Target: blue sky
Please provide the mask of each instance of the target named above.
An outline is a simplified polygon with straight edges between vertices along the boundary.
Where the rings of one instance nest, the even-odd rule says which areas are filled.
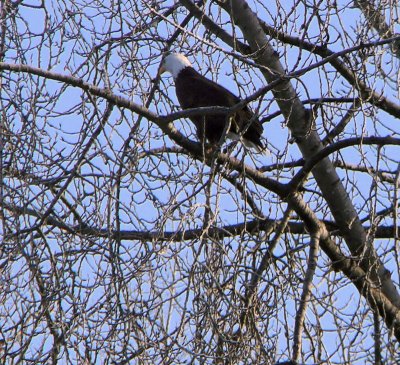
[[[50,230],[45,238],[50,248],[40,248],[43,260],[40,266],[43,271],[51,270],[51,254],[61,258],[68,250],[88,250],[82,256],[60,259],[57,265],[65,277],[66,288],[60,301],[64,312],[54,308],[54,316],[70,320],[74,310],[73,301],[78,301],[77,308],[89,314],[78,316],[81,326],[76,325],[76,333],[92,334],[97,328],[106,339],[114,320],[122,328],[124,323],[118,316],[124,311],[149,311],[157,326],[165,326],[171,333],[195,312],[195,298],[206,300],[210,295],[205,288],[191,288],[193,277],[203,270],[211,283],[216,278],[224,280],[230,275],[239,257],[248,256],[240,265],[233,287],[241,294],[249,277],[247,265],[251,264],[252,250],[265,243],[262,236],[245,236],[243,246],[235,239],[224,239],[224,269],[214,275],[206,266],[209,252],[199,240],[173,243],[128,241],[116,244],[113,240],[60,236]],[[121,149],[138,116],[128,111],[116,108],[90,152],[77,180],[67,189],[66,198],[75,203],[83,219],[102,228],[115,228],[115,177],[122,163],[122,172],[119,215],[122,229],[164,231],[200,228],[203,221],[206,199],[202,185],[207,186],[210,169],[183,154],[148,155],[139,159],[140,153],[164,146],[176,146],[153,124],[143,118],[123,162]],[[151,36],[165,37],[176,29],[173,25],[164,23],[142,35],[137,41],[129,39],[124,44],[116,41],[100,50],[98,63],[93,52],[87,63],[85,56],[108,37],[107,32],[111,27],[115,38],[128,33],[136,15],[126,2],[126,18],[106,17],[107,2],[101,12],[89,2],[70,8],[60,2],[45,2],[48,12],[48,26],[55,30],[42,37],[21,40],[22,49],[31,48],[20,58],[12,47],[6,53],[6,62],[26,63],[65,74],[72,74],[101,86],[109,86],[114,92],[144,105],[161,57],[162,42],[148,40]],[[81,152],[77,147],[87,143],[98,124],[106,103],[92,100],[80,90],[50,80],[35,90],[35,81],[44,82],[41,78],[13,75],[10,79],[24,78],[24,88],[14,85],[7,97],[20,101],[29,123],[25,123],[22,117],[10,120],[14,135],[36,143],[34,152],[26,151],[26,161],[19,161],[19,166],[47,179],[59,175],[73,167]],[[343,276],[330,270],[330,263],[322,253],[314,284],[316,314],[311,308],[307,313],[307,322],[311,329],[321,324],[326,358],[332,354],[332,363],[343,363],[347,355],[353,364],[365,364],[365,353],[351,354],[351,341],[358,336],[369,335],[370,328],[363,334],[351,329],[350,321],[362,321],[371,315],[353,287]],[[290,280],[300,283],[301,268],[292,271],[287,260],[288,251],[304,264],[308,250],[296,251],[296,247],[309,243],[309,237],[284,237],[274,252],[279,259],[265,277],[260,289],[266,299],[277,300],[270,322],[259,323],[262,332],[269,330],[277,337],[277,360],[287,354],[285,326],[292,330],[300,291]],[[199,44],[192,34],[179,38],[175,50],[186,53],[196,69],[244,98],[266,84],[260,72],[205,44]],[[337,169],[362,218],[376,205],[376,211],[389,207],[393,198],[393,185],[373,180],[373,176]],[[332,67],[327,65],[292,81],[302,99],[338,96],[353,96],[347,83],[334,75]],[[231,184],[219,181],[214,179],[212,199],[216,226],[254,219],[251,210]],[[300,158],[297,145],[288,143],[289,133],[281,115],[264,125],[267,140],[273,153],[271,157],[246,156],[245,162],[258,167],[278,162],[286,162]],[[399,134],[398,121],[384,112],[376,112],[366,103],[341,137]],[[326,17],[329,21],[330,48],[336,51],[352,45],[362,22],[359,9],[348,9],[349,3],[338,3],[341,15]],[[376,148],[362,147],[343,149],[337,157],[352,164],[396,171],[398,160],[398,147],[385,148],[388,158],[378,164]],[[304,12],[300,6],[295,13],[297,22],[282,22],[294,5],[286,1],[280,9],[257,6],[258,14],[269,23],[279,21],[284,31],[301,37]],[[39,210],[44,210],[54,195],[41,186],[27,185],[15,178],[8,181],[20,194],[20,203]],[[387,47],[381,47],[382,65],[390,76],[383,80],[377,73],[372,85],[393,99],[397,98],[398,60],[392,58]],[[245,179],[253,198],[268,218],[281,218],[286,207],[275,195]],[[149,109],[162,115],[179,109],[171,76],[163,76],[160,87]],[[272,40],[287,70],[299,69],[320,59],[308,53]],[[32,33],[41,33],[45,26],[44,10],[21,6],[21,14],[26,22],[16,22],[21,33],[28,27]],[[338,122],[345,113],[347,105],[326,106],[317,119],[317,127],[322,137],[332,126],[327,121]],[[323,219],[331,217],[312,180],[304,197]],[[21,258],[12,265],[11,273],[25,283],[31,279],[25,260]],[[393,243],[382,241],[378,251],[385,256],[394,279],[398,283],[398,265],[387,252]],[[325,24],[315,17],[308,27],[310,41],[316,41]],[[269,92],[262,101],[263,117],[278,110]],[[112,283],[117,264],[107,255],[116,250],[123,269],[116,276],[125,280],[121,283]],[[187,325],[180,339],[188,348],[192,348],[193,325]],[[286,183],[293,175],[293,168],[267,174]],[[190,121],[182,120],[174,124],[185,134],[195,139]],[[122,309],[107,317],[105,305],[119,300]],[[348,348],[348,354],[335,350],[341,331]],[[379,54],[371,54],[364,67],[374,71]],[[30,353],[41,347],[44,336],[39,334],[30,345]],[[59,163],[46,167],[46,153],[59,157]],[[229,303],[223,297],[219,312],[228,315]],[[17,296],[17,279],[10,287],[15,291],[10,300],[10,306]],[[193,32],[199,37],[205,36],[204,28],[198,25]],[[341,310],[341,321],[334,322],[332,310]],[[330,289],[335,291],[332,302],[323,300]],[[29,126],[35,126],[41,133],[31,137]],[[180,358],[183,364],[192,355],[183,351]],[[259,261],[266,247],[261,247],[254,260]],[[61,42],[59,30],[64,30],[68,40]],[[155,305],[175,296],[170,305]],[[232,51],[227,45],[215,40],[223,50]],[[61,216],[63,207],[61,203],[54,208]],[[70,214],[65,220],[72,225],[76,223]],[[148,280],[154,280],[158,287],[149,287]],[[77,346],[83,352],[84,342],[79,340]],[[21,220],[22,225],[32,224],[33,220]],[[61,92],[55,103],[49,99]],[[143,8],[142,17],[149,13],[149,8]],[[343,23],[349,33],[340,32]],[[223,11],[221,20],[229,20]],[[141,300],[152,308],[141,306]],[[144,319],[141,326],[150,326]],[[34,107],[30,104],[36,94]],[[38,294],[27,291],[26,296]],[[225,296],[233,294],[227,289]],[[97,338],[99,347],[103,340]],[[132,339],[132,349],[137,343]],[[306,349],[311,344],[305,340]]]

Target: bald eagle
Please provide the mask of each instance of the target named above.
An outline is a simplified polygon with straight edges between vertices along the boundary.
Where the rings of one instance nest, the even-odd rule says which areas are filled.
[[[171,73],[173,77],[176,90],[176,94],[180,104],[183,109],[214,106],[231,107],[239,103],[241,100],[231,92],[222,86],[206,78],[197,72],[192,66],[190,62],[183,54],[173,53],[166,56],[161,64],[159,71],[159,75],[165,72]],[[221,114],[190,117],[196,128],[197,136],[201,142],[206,137],[210,143],[214,144],[218,143],[225,129],[226,123],[231,123],[227,132],[227,137],[234,140],[241,139],[244,145],[260,152],[266,152],[266,148],[261,141],[261,135],[263,131],[262,125],[247,105],[237,111],[229,118],[225,115]]]

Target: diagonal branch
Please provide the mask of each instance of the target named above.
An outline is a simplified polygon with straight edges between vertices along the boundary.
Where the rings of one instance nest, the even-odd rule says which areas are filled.
[[[364,81],[357,78],[353,71],[337,56],[347,54],[348,50],[337,53],[331,50],[325,45],[316,45],[294,36],[285,33],[275,28],[268,25],[254,14],[265,34],[287,44],[296,46],[319,56],[327,60],[355,89],[359,90],[360,96],[362,100],[375,105],[393,116],[400,117],[400,108],[398,104],[369,88]],[[190,0],[180,0],[181,4],[185,6],[194,16],[202,22],[206,29],[210,31],[231,47],[245,55],[251,55],[255,52],[252,48],[234,38],[215,23],[198,7]],[[400,43],[400,36],[394,35],[391,37],[387,37],[380,41],[368,43],[370,46],[381,44],[396,44]],[[363,44],[352,48],[353,50],[368,47],[368,44]],[[229,7],[229,5],[221,2],[221,7]],[[266,66],[261,64],[260,69]]]
[[[400,339],[400,325],[396,323],[400,305],[400,297],[392,280],[373,247],[366,239],[366,232],[362,226],[354,206],[337,174],[333,165],[328,158],[324,158],[314,168],[312,172],[323,195],[328,204],[338,226],[341,231],[350,250],[360,265],[359,269],[364,272],[361,284],[355,282],[351,276],[349,277],[364,296],[368,299],[371,306],[375,308],[376,298],[370,299],[371,293],[377,291],[388,308],[381,308],[380,313],[385,319],[389,327],[394,326]],[[232,16],[233,20],[240,28],[253,51],[257,62],[265,66],[269,71],[262,70],[264,76],[269,83],[286,74],[278,55],[269,43],[255,13],[250,8],[245,0],[233,0],[229,2],[218,3],[224,10]],[[288,125],[306,161],[323,149],[323,145],[317,133],[311,126],[308,114],[289,80],[281,78],[281,82],[273,89],[274,96],[283,114],[288,121]],[[314,226],[315,220],[307,221],[310,217],[306,214],[303,219],[310,232],[317,232],[320,228]],[[324,243],[324,238],[322,234],[321,247],[330,255],[329,248]],[[292,204],[304,204],[290,196],[287,200]],[[394,309],[393,316],[388,317],[389,306]],[[342,269],[345,274],[350,275],[344,268]],[[299,213],[300,206],[294,209]]]

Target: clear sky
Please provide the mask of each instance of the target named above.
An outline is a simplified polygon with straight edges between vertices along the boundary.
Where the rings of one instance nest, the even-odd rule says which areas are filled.
[[[156,148],[177,147],[156,125],[127,110],[115,107],[104,128],[88,151],[87,156],[64,195],[73,214],[67,212],[65,200],[54,206],[54,215],[72,226],[78,224],[76,215],[92,227],[111,231],[117,228],[117,204],[120,229],[160,233],[160,239],[118,241],[113,238],[72,235],[58,229],[43,228],[43,237],[34,233],[19,242],[22,246],[2,278],[10,295],[0,309],[4,338],[15,333],[12,329],[20,319],[30,315],[28,330],[36,333],[27,346],[27,356],[36,356],[36,350],[45,352],[53,344],[45,319],[35,328],[35,314],[44,309],[37,302],[40,296],[28,263],[37,254],[40,269],[57,299],[50,312],[59,328],[68,323],[71,329],[70,343],[60,356],[65,363],[81,362],[77,354],[84,353],[87,342],[93,353],[104,345],[117,353],[124,346],[135,352],[139,344],[157,342],[167,333],[170,337],[164,350],[153,347],[149,354],[173,349],[177,354],[174,363],[188,363],[196,349],[196,333],[203,311],[214,311],[227,320],[227,325],[237,326],[240,298],[248,284],[252,265],[258,264],[269,243],[262,234],[207,242],[200,239],[167,242],[161,239],[164,231],[184,231],[203,227],[207,203],[206,190],[211,179],[212,227],[249,221],[256,216],[235,185],[221,178],[222,174],[211,177],[210,168],[179,151],[154,152]],[[4,62],[21,63],[80,78],[145,106],[166,42],[177,28],[167,20],[140,31],[136,26],[148,24],[155,11],[161,13],[175,2],[129,3],[44,1],[45,11],[38,1],[20,5],[13,32],[19,33],[5,54]],[[18,104],[8,118],[12,143],[24,150],[14,167],[36,176],[30,180],[15,176],[5,180],[16,204],[44,213],[55,195],[44,181],[62,177],[54,186],[58,188],[63,185],[99,125],[106,106],[104,100],[89,95],[78,88],[34,76],[11,74],[2,93],[3,105]],[[304,344],[308,351],[312,346],[313,334],[320,328],[322,357],[333,363],[366,364],[365,351],[372,342],[372,314],[348,280],[331,269],[330,260],[321,252],[313,286],[314,301],[307,313],[308,331]],[[309,242],[309,235],[293,236],[288,234],[282,237],[275,251],[276,259],[260,285],[261,306],[269,319],[258,323],[262,335],[270,334],[266,347],[274,348],[276,359],[287,359],[305,268]],[[266,8],[260,4],[252,4],[260,17],[270,24],[278,24],[280,30],[319,44],[325,41],[334,52],[357,44],[359,33],[366,42],[371,34],[362,29],[363,19],[359,11],[347,2],[309,4],[309,9],[285,1]],[[262,74],[224,51],[232,52],[229,46],[209,35],[197,21],[191,21],[187,27],[191,31],[179,37],[171,50],[185,53],[198,71],[241,97],[248,96],[266,84]],[[393,216],[375,214],[390,207],[395,197],[394,185],[378,179],[378,175],[338,168],[338,173],[365,223],[393,224]],[[308,99],[351,97],[358,96],[329,64],[291,80],[300,98],[309,109]],[[281,114],[264,124],[264,136],[272,153],[269,157],[235,151],[250,167],[265,168],[272,164],[295,161],[301,157],[296,143],[290,143],[288,129]],[[348,55],[351,65],[364,67],[374,78],[367,80],[377,91],[398,103],[398,60],[385,45],[366,55],[365,64],[357,64],[355,54]],[[340,138],[359,136],[399,136],[399,124],[397,119],[364,103]],[[343,149],[331,157],[358,167],[382,169],[393,177],[399,162],[397,146],[380,149],[367,146]],[[288,205],[244,176],[235,176],[237,182],[245,184],[250,197],[267,218],[281,219]],[[317,56],[270,39],[288,73],[321,60]],[[179,109],[172,78],[164,75],[148,109],[163,115]],[[331,102],[318,111],[316,127],[322,138],[344,117],[349,104]],[[331,219],[331,215],[314,181],[309,179],[303,197],[322,219]],[[376,240],[376,246],[397,284],[399,273],[392,242]],[[279,110],[271,94],[250,104],[263,118]],[[293,177],[296,168],[275,169],[264,174],[285,184]],[[184,134],[195,140],[194,129],[189,120],[179,120],[173,124]],[[20,215],[16,227],[25,228],[37,222],[37,218]],[[210,12],[219,22],[230,21],[225,12],[219,13],[215,5],[209,5]],[[233,282],[218,298],[216,285],[228,280]],[[211,263],[214,253],[221,265],[213,272]],[[92,356],[91,362],[102,364],[105,358]],[[129,148],[123,149],[131,131],[133,136]],[[180,22],[186,17],[183,10],[174,20]],[[6,317],[7,309],[14,306],[19,309]],[[133,334],[126,345],[123,337],[126,332]],[[205,330],[201,334],[208,340],[213,334]],[[218,305],[213,308],[209,304],[216,296]],[[17,351],[20,345],[17,341],[9,346]],[[349,350],[338,349],[340,340]],[[53,279],[56,271],[61,280]]]

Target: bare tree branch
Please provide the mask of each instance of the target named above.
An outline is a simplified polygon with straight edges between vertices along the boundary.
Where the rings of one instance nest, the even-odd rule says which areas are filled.
[[[354,0],[354,6],[358,7],[364,14],[365,17],[370,26],[376,30],[382,39],[393,38],[394,34],[391,28],[387,23],[384,14],[384,8],[376,8],[372,1],[366,0]],[[397,39],[392,46],[392,50],[395,55],[400,59],[400,43]]]
[[[312,283],[317,266],[318,255],[319,247],[319,236],[318,232],[314,232],[311,236],[308,264],[303,283],[302,293],[296,315],[294,332],[293,339],[293,353],[292,357],[294,362],[296,362],[300,359],[300,355],[302,348],[302,336],[307,307],[310,297],[312,287]]]
[[[129,363],[174,364],[301,364],[398,362],[399,310],[393,288],[398,289],[400,247],[398,233],[399,182],[398,143],[400,111],[398,89],[398,58],[388,50],[399,42],[394,27],[398,10],[395,3],[368,4],[369,20],[353,16],[361,11],[332,2],[243,1],[155,1],[99,2],[67,0],[38,2],[2,1],[0,8],[1,146],[0,221],[0,363],[125,364]],[[211,107],[180,111],[171,76],[156,77],[161,62],[168,51],[186,54],[197,71],[239,96],[241,101],[231,108]],[[220,139],[217,146],[197,142],[191,118],[196,115],[229,115],[247,104],[262,122],[270,156],[255,153],[239,143]],[[321,251],[313,269],[312,241],[318,235]]]
[[[294,45],[300,48],[316,54],[324,58],[319,64],[330,63],[335,67],[350,84],[360,90],[360,95],[363,100],[370,102],[396,117],[400,117],[400,109],[398,104],[385,98],[382,94],[373,91],[361,80],[356,78],[353,71],[345,65],[340,56],[368,46],[367,44],[362,44],[345,51],[334,52],[325,45],[318,45],[304,41],[305,40],[284,33],[268,25],[263,21],[257,18],[259,22],[266,34],[288,44]],[[224,42],[245,55],[252,55],[254,51],[243,43],[241,43],[225,32],[208,18],[198,7],[189,0],[181,0],[181,3],[199,19],[203,23],[205,27],[211,31]],[[386,37],[384,40],[370,43],[370,47],[380,44],[394,43],[399,42],[399,36],[393,36],[388,40]],[[266,66],[261,63],[261,68]],[[305,72],[310,69],[307,69],[300,72]],[[220,7],[224,7],[222,2]]]
[[[389,300],[394,307],[400,307],[400,297],[394,284],[388,276],[387,271],[381,262],[373,247],[368,244],[365,231],[361,225],[356,211],[330,161],[326,157],[315,166],[312,172],[327,202],[334,217],[346,240],[347,244],[354,255],[359,258],[361,267],[369,274],[375,284],[382,287],[382,292]],[[232,16],[235,23],[239,26],[252,49],[258,62],[264,65],[269,71],[263,73],[268,82],[271,82],[285,73],[276,53],[268,42],[255,14],[244,0],[234,0],[230,3],[219,3]],[[289,127],[305,159],[309,159],[321,150],[322,146],[321,140],[311,126],[309,118],[302,104],[298,98],[291,84],[287,81],[282,81],[273,90],[274,96],[286,119]],[[371,292],[368,284],[364,287],[358,287],[367,298]],[[390,326],[394,325],[395,317],[391,317]],[[385,316],[386,310],[380,310],[381,315]],[[321,247],[325,250],[324,246],[321,242]]]

